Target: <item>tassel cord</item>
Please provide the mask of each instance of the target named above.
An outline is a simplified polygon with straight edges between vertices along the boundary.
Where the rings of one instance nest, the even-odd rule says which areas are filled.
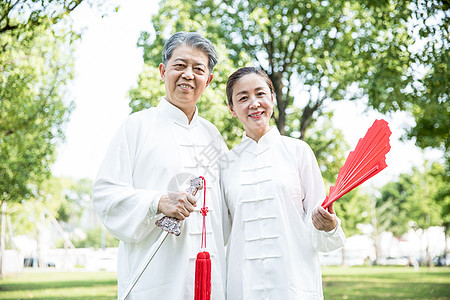
[[[203,180],[203,189],[204,193],[203,198],[203,206],[200,211],[203,217],[202,236],[201,245],[201,249],[206,249],[206,218],[208,211],[208,207],[206,207],[206,181],[204,177],[202,176],[199,177]]]

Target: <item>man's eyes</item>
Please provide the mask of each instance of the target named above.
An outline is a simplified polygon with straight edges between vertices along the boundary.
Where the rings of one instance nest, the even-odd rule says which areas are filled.
[[[176,64],[174,64],[174,67],[178,69],[183,69],[187,68],[187,65],[180,63]],[[196,72],[200,73],[204,73],[206,72],[204,68],[200,67],[193,67],[193,70]]]

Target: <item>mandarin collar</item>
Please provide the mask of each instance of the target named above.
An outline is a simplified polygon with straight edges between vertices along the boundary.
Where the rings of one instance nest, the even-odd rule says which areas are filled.
[[[169,119],[178,124],[184,127],[192,127],[197,125],[198,121],[198,110],[196,106],[195,111],[195,112],[193,117],[190,123],[185,113],[177,107],[175,106],[171,103],[163,96],[164,97],[161,97],[160,101],[157,107],[159,111],[160,111],[166,115],[167,115]]]
[[[278,130],[276,126],[271,126],[268,132],[267,132],[260,138],[258,142],[248,137],[244,131],[241,144],[247,152],[248,151],[257,154],[263,152],[269,148],[271,144],[275,143],[277,140],[281,135]]]

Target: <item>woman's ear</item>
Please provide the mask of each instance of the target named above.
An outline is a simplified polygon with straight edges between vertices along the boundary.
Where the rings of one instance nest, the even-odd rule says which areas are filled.
[[[232,104],[230,107],[230,105],[227,101],[227,105],[233,117],[237,117],[237,115],[235,111],[234,110]]]

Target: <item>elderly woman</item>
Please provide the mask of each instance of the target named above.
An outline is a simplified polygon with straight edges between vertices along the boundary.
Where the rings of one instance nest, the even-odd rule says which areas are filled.
[[[259,69],[246,67],[238,70],[229,77],[226,89],[229,109],[234,117],[238,117],[244,126],[245,132],[241,143],[231,150],[222,161],[221,169],[223,194],[230,214],[231,226],[227,249],[227,299],[323,299],[321,274],[318,251],[330,251],[342,247],[345,241],[345,236],[332,207],[325,211],[320,205],[325,197],[325,188],[315,156],[309,146],[304,141],[282,136],[276,128],[268,125],[273,112],[273,84],[265,73]]]

